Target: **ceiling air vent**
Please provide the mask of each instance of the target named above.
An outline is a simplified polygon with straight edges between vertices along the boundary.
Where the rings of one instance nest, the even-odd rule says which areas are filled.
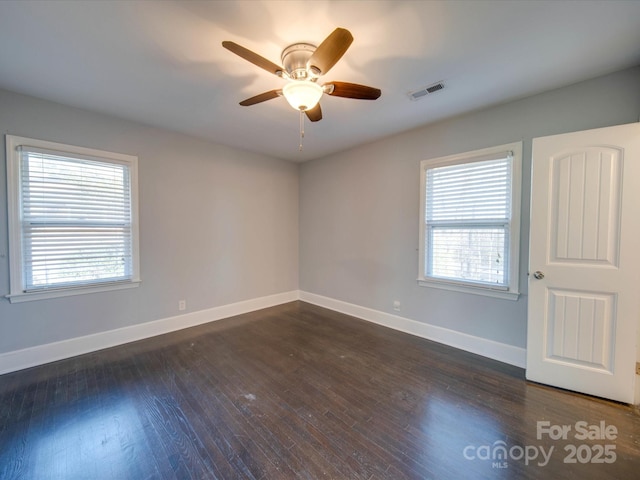
[[[445,85],[441,82],[440,82],[424,87],[416,91],[409,92],[410,99],[414,101],[426,96],[426,95],[431,94],[443,89]]]

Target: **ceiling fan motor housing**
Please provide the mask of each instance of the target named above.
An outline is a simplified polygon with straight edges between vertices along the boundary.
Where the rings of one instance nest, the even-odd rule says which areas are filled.
[[[284,68],[290,78],[296,80],[305,80],[319,76],[307,68],[308,61],[317,48],[314,45],[305,43],[298,43],[289,46],[282,51],[281,60]]]

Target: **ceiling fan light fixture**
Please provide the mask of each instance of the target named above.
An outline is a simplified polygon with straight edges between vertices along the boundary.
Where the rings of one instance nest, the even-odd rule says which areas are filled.
[[[323,94],[323,90],[321,86],[313,82],[307,81],[291,81],[283,87],[282,92],[289,104],[296,110],[304,111],[313,109],[318,103]]]

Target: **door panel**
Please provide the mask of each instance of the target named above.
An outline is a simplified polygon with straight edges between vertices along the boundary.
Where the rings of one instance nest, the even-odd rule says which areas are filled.
[[[528,313],[527,379],[629,403],[633,403],[634,389],[637,329],[640,316],[640,250],[637,245],[640,232],[640,123],[534,139],[531,213],[530,272],[540,271],[544,275],[530,275]]]
[[[547,313],[548,324],[547,341],[545,358],[550,361],[574,367],[598,369],[604,372],[613,373],[611,367],[614,348],[613,344],[615,327],[614,318],[616,296],[608,294],[549,289],[550,298],[548,303],[549,309]]]
[[[555,262],[593,262],[605,264],[617,263],[618,232],[620,196],[621,154],[619,150],[604,148],[588,148],[583,151],[559,155],[550,159],[550,170],[552,186],[552,219],[549,239],[553,241],[550,247],[550,261]]]

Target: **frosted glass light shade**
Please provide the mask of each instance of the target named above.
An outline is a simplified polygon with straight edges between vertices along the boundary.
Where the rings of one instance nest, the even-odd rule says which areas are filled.
[[[314,82],[306,81],[292,81],[283,87],[283,94],[287,101],[294,109],[303,111],[310,110],[316,106],[320,99],[323,93],[323,88]]]

